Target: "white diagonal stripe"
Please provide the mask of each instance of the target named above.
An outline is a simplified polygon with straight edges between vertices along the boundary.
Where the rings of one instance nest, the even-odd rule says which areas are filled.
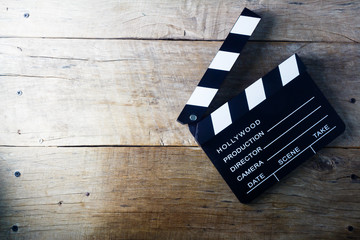
[[[230,32],[235,34],[239,34],[244,35],[251,36],[256,27],[260,20],[260,18],[251,17],[247,16],[243,16],[241,15],[238,19],[234,26]]]
[[[216,135],[232,123],[230,112],[229,108],[228,103],[226,103],[220,107],[215,111],[212,113],[211,114],[211,118],[215,135]]]
[[[241,54],[237,53],[230,52],[224,51],[218,51],[216,55],[212,61],[209,67],[209,68],[214,69],[222,70],[226,71],[230,71],[230,70],[238,57]]]
[[[279,69],[283,86],[284,86],[295,78],[299,75],[299,71],[295,55],[292,55],[292,56],[279,65]]]
[[[218,89],[203,87],[197,86],[189,99],[187,103],[188,105],[192,105],[204,107],[208,107],[210,103],[216,94],[218,90]]]
[[[245,90],[247,100],[249,109],[250,110],[266,99],[265,93],[263,85],[262,78],[261,78],[255,82],[247,88]]]

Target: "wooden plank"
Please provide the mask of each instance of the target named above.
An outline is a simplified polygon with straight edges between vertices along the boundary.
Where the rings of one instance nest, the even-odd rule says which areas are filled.
[[[360,219],[359,171],[360,167],[359,149],[325,149],[301,166],[287,178],[248,205],[240,204],[200,148],[179,147],[130,147],[108,148],[44,148],[20,147],[12,148],[0,147],[0,239],[7,239],[187,239],[191,238],[204,239],[235,239],[355,239],[359,237]],[[10,229],[15,223],[19,228],[16,233]],[[14,177],[15,171],[21,171],[21,177]],[[353,231],[348,231],[348,226],[353,226]]]
[[[29,146],[96,145],[185,145],[192,146],[197,145],[186,127],[176,122],[176,118],[192,92],[218,49],[220,42],[187,41],[92,40],[27,39],[0,39],[0,113],[0,145]],[[357,127],[360,120],[359,102],[350,103],[351,98],[360,99],[360,85],[357,77],[360,73],[360,69],[356,67],[360,57],[359,44],[297,43],[276,42],[278,43],[249,43],[242,54],[240,61],[219,94],[219,100],[215,104],[222,103],[296,52],[302,57],[310,73],[347,125],[347,130],[332,146],[354,147],[359,146],[360,129]]]
[[[35,4],[30,0],[15,1],[3,0],[0,4],[0,37],[35,37],[68,38],[97,38],[184,39],[217,40],[224,39],[244,7],[248,7],[261,15],[263,20],[253,39],[262,40],[315,41],[360,42],[359,15],[360,1],[340,0],[327,1],[315,0],[299,0],[295,1],[285,0],[276,1],[266,0],[244,1],[218,0],[204,1],[189,0],[173,1],[114,1],[64,0],[60,2],[55,0],[39,1]]]

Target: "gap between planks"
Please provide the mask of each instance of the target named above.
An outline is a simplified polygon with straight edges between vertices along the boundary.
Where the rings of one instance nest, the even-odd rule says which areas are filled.
[[[222,42],[226,39],[197,39],[169,38],[97,38],[75,37],[31,37],[11,36],[0,36],[0,39],[33,39],[56,40],[104,40],[104,41],[108,40],[112,40],[117,41],[122,40],[127,41],[125,40],[144,41],[171,41],[188,42],[186,41],[193,42]],[[259,43],[263,43],[261,42],[268,43],[326,43],[333,44],[337,43],[356,44],[360,43],[360,42],[350,38],[346,37],[346,38],[350,40],[352,42],[344,41],[306,41],[302,40],[298,41],[294,40],[290,41],[290,40],[248,40],[248,42]]]
[[[41,146],[35,146],[27,145],[29,146],[23,145],[25,146],[13,145],[0,145],[0,148],[7,148],[5,147],[12,148],[25,148],[23,147],[30,148],[81,148],[191,148],[200,149],[201,147],[197,145],[190,145],[186,146],[182,145],[63,145],[55,146],[57,145]],[[343,147],[341,146],[326,146],[320,149],[360,149],[360,146]]]

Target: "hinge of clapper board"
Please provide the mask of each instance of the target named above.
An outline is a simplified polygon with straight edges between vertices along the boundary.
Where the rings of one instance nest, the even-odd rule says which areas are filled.
[[[197,86],[180,114],[177,121],[183,124],[188,124],[190,131],[200,145],[232,124],[232,119],[238,119],[244,114],[249,111],[265,99],[265,91],[267,96],[271,95],[280,88],[285,85],[306,70],[304,65],[296,54],[287,59],[277,67],[245,89],[245,91],[232,99],[217,109],[208,116],[204,115],[224,80],[232,68],[239,56],[243,48],[260,21],[261,17],[245,7],[214,58]],[[269,82],[278,72],[280,76],[278,87],[275,85],[269,88]],[[231,111],[231,105],[236,105],[236,111]],[[199,129],[210,129],[207,131],[202,131],[199,137]]]

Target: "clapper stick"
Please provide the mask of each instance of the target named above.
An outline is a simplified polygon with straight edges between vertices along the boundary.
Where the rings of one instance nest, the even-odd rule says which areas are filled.
[[[238,58],[240,53],[261,19],[260,16],[245,8],[242,12],[211,63],[180,114],[177,120],[178,121],[183,124],[195,123],[200,121],[224,80]]]

